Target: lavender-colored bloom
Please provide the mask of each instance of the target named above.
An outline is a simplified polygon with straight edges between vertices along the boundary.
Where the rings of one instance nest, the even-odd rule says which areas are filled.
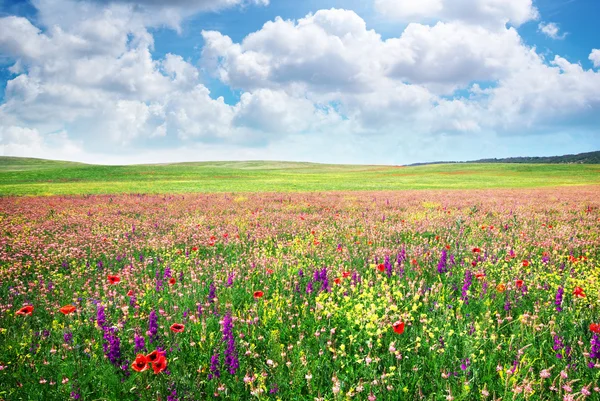
[[[227,278],[226,286],[229,287],[233,286],[233,282],[234,274],[232,273],[228,275],[228,280]]]
[[[135,332],[134,338],[135,352],[146,351],[145,345],[145,341],[144,337],[139,335],[136,333]]]
[[[223,336],[222,341],[226,344],[226,348],[224,354],[225,358],[224,363],[226,368],[227,367],[230,374],[234,375],[239,367],[239,362],[235,345],[235,338],[233,334],[233,320],[228,312],[223,319]]]
[[[103,263],[100,259],[97,263],[97,268],[101,270],[102,268],[103,270]]]
[[[562,305],[563,300],[564,288],[561,286],[559,286],[556,293],[555,300],[556,309],[559,313],[560,312],[563,310]]]
[[[511,310],[511,304],[508,299],[507,299],[504,305],[504,310],[508,312],[509,311]]]
[[[386,255],[385,259],[384,260],[384,266],[386,274],[388,278],[391,278],[392,274],[392,264],[390,261],[390,257]]]
[[[198,304],[197,309],[198,316],[202,316],[203,312],[202,305],[200,304]]]
[[[98,326],[103,327],[105,327],[106,321],[105,310],[104,306],[100,305],[98,305],[97,310],[96,321]]]
[[[438,263],[437,268],[438,273],[442,274],[447,272],[448,271],[447,260],[447,251],[442,249],[442,253],[440,259]]]
[[[591,346],[590,355],[589,355],[591,359],[600,359],[600,339],[598,335],[599,334],[594,334],[590,342]]]
[[[131,307],[135,307],[135,306],[137,302],[137,300],[135,296],[131,296],[130,299],[129,304]]]
[[[167,398],[167,401],[178,401],[179,399],[177,397],[177,391],[174,389],[171,393]]]
[[[72,332],[68,332],[68,331],[64,333],[63,337],[64,341],[66,344],[70,344],[72,341],[73,336]]]
[[[75,391],[73,391],[70,393],[70,397],[75,400],[77,400],[81,398],[81,395]]]
[[[214,282],[211,282],[209,286],[208,302],[210,303],[214,303],[214,299],[216,298],[216,288],[214,284]]]
[[[170,267],[171,266],[167,266],[164,271],[163,278],[167,279],[172,277],[171,276],[172,273]]]
[[[314,282],[310,281],[307,284],[306,289],[306,293],[310,294],[311,293],[313,292],[313,283]]]
[[[157,280],[156,283],[155,289],[158,293],[159,292],[162,290],[163,285],[163,281],[161,280]]]
[[[153,309],[150,313],[149,318],[149,325],[148,334],[150,341],[150,343],[153,343],[158,337],[158,318],[155,311]]]
[[[304,273],[302,269],[299,269],[298,274],[299,277],[304,277]]]
[[[210,380],[214,377],[218,378],[220,375],[219,364],[220,366],[219,359],[219,354],[220,353],[216,352],[211,356],[210,374],[208,374],[208,379]]]
[[[356,271],[353,271],[351,278],[352,285],[356,286],[361,281],[360,277]]]
[[[470,361],[467,357],[467,359],[462,360],[461,367],[460,365],[461,370],[465,371],[470,365]]]
[[[461,298],[465,303],[466,304],[468,304],[468,291],[472,283],[472,276],[473,276],[471,271],[467,269],[465,272],[465,275],[462,289]]]
[[[112,328],[105,328],[103,339],[108,342],[103,344],[104,351],[109,360],[113,365],[118,366],[121,360],[120,340],[116,334],[116,329]]]
[[[277,384],[274,384],[271,388],[269,392],[270,394],[274,394],[278,393],[279,390]]]

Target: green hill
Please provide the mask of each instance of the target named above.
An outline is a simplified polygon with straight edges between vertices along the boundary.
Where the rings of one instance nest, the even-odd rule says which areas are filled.
[[[116,193],[182,193],[205,192],[251,192],[364,190],[441,189],[520,188],[600,184],[600,165],[558,164],[444,164],[407,167],[395,166],[339,165],[307,163],[261,161],[180,163],[119,166],[95,165],[47,160],[1,157],[0,162],[0,195],[54,195]]]

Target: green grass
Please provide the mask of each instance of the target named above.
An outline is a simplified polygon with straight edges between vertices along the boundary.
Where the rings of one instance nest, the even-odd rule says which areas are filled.
[[[411,167],[385,166],[333,165],[306,163],[253,161],[249,162],[212,162],[119,166],[107,166],[22,158],[0,157],[0,195],[55,195],[121,193],[170,193],[217,192],[306,191],[433,189],[520,188],[559,186],[592,185],[600,184],[600,165],[512,164],[448,164]]]

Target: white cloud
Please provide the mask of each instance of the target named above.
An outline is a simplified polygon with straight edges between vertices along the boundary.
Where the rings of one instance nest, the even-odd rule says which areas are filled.
[[[503,26],[508,23],[518,26],[528,21],[538,19],[539,13],[532,0],[425,0],[421,1],[407,0],[374,0],[375,8],[384,16],[412,22],[419,20],[441,20],[448,21],[457,20],[473,24],[494,27]]]
[[[551,22],[547,23],[542,22],[538,24],[538,30],[547,36],[553,39],[558,40],[564,39],[567,35],[567,33],[559,34],[560,30],[559,26],[555,23]]]
[[[593,49],[590,54],[589,56],[589,60],[593,62],[594,67],[599,68],[600,66],[600,49]]]

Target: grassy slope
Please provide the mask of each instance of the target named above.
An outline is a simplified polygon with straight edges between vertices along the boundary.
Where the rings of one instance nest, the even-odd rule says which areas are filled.
[[[0,162],[0,195],[38,195],[104,193],[231,192],[280,191],[368,190],[449,188],[454,189],[483,188],[519,188],[553,186],[600,184],[600,165],[461,164],[435,165],[412,167],[340,165],[281,162],[216,162],[121,166],[103,166],[33,159],[11,158],[1,157]]]

